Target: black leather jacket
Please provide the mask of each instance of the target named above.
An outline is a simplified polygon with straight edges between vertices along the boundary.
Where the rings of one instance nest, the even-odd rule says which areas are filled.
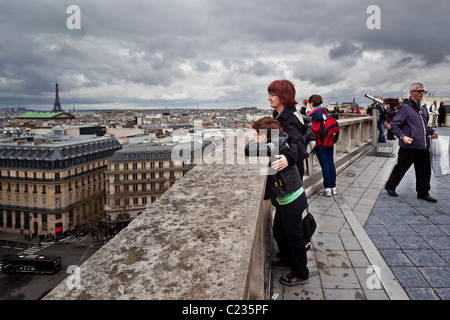
[[[286,195],[298,190],[303,186],[303,182],[301,178],[296,163],[290,165],[281,171],[273,170],[270,165],[266,184],[265,199],[270,199]],[[245,148],[245,156],[270,156],[270,164],[279,159],[274,156],[277,155],[286,154],[290,149],[288,142],[289,137],[286,133],[282,133],[278,138],[272,139],[260,144],[253,140],[249,142]]]
[[[304,137],[306,126],[302,126],[302,125],[294,114],[297,109],[295,108],[289,108],[285,107],[283,111],[279,114],[274,109],[273,113],[273,117],[277,119],[280,123],[282,127],[283,131],[289,135],[289,144],[290,148],[285,155],[288,161],[289,165],[296,164],[298,168],[301,178],[303,178],[304,172],[304,163],[306,146]]]

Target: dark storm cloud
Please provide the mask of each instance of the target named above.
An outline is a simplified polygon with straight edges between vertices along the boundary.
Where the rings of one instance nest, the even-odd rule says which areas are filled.
[[[361,48],[354,44],[345,42],[338,45],[329,50],[329,56],[331,60],[335,60],[344,57],[348,57],[356,59],[362,55],[363,51]]]
[[[269,74],[273,72],[273,71],[272,67],[260,61],[256,61],[249,66],[247,70],[245,70],[246,73],[249,72],[254,75],[257,76],[264,76]]]
[[[382,87],[386,80],[378,71],[385,70],[391,74],[406,75],[405,67],[417,78],[432,68],[447,71],[450,53],[450,40],[447,15],[450,10],[450,3],[445,0],[428,1],[384,0],[341,1],[247,0],[140,1],[136,0],[91,1],[81,0],[76,3],[81,9],[81,30],[68,30],[66,26],[68,15],[65,9],[74,2],[45,0],[27,1],[0,0],[0,106],[23,104],[52,103],[54,95],[54,83],[58,81],[69,104],[99,101],[110,103],[127,100],[145,105],[166,102],[171,104],[181,101],[229,101],[235,103],[238,96],[243,103],[267,103],[264,95],[257,101],[255,93],[264,92],[268,83],[276,78],[291,78],[295,82],[311,86],[313,90],[331,91],[334,86],[348,86],[340,92],[358,91],[358,87]],[[369,15],[366,11],[370,5],[378,5],[381,10],[381,30],[369,30],[366,25]]]
[[[195,65],[196,65],[196,69],[201,72],[206,72],[212,69],[210,65],[209,64],[204,62],[205,61],[197,61]]]
[[[364,43],[364,49],[369,50],[378,50],[383,48],[387,48],[400,50],[406,54],[416,54],[428,64],[434,64],[442,62],[447,62],[448,55],[450,54],[450,35],[448,31],[449,26],[448,15],[450,11],[450,2],[437,0],[429,1],[418,1],[384,1],[380,4],[382,21],[382,28],[376,32],[368,32],[362,33],[358,38],[360,42]]]

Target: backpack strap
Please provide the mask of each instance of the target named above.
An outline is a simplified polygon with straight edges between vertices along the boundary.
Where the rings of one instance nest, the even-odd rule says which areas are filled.
[[[298,119],[303,126],[305,124],[304,121],[303,117],[299,111],[297,109],[294,113],[295,115]]]

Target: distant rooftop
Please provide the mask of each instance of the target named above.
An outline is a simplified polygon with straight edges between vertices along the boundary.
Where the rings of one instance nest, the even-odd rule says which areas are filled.
[[[121,145],[115,138],[109,137],[102,137],[82,135],[76,136],[54,136],[26,136],[19,138],[14,138],[0,140],[0,159],[17,160],[62,160],[79,157],[85,155],[94,154],[103,151],[114,151],[120,149]]]
[[[21,119],[54,119],[67,118],[71,118],[71,119],[75,118],[72,114],[65,112],[28,112],[17,116],[16,118]]]

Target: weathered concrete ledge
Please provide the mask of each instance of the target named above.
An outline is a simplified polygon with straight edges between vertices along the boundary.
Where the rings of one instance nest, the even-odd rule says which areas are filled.
[[[46,300],[67,299],[79,300],[96,299],[112,300],[116,299],[189,300],[218,299],[268,299],[270,270],[269,266],[271,227],[270,203],[263,200],[268,161],[252,158],[246,159],[243,151],[250,132],[233,135],[173,186],[117,236],[86,261],[74,275],[69,277],[46,296]],[[339,120],[343,132],[340,141],[345,151],[336,158],[336,165],[339,171],[369,150],[370,118]],[[314,166],[310,157],[311,174],[304,181],[307,194],[313,192],[321,183],[320,167]]]
[[[241,133],[229,138],[178,182],[115,237],[82,265],[78,271],[61,283],[46,296],[45,300],[68,299],[80,300],[93,299],[166,299],[265,299],[267,293],[268,255],[271,225],[268,202],[263,200],[267,166],[265,162],[251,163],[243,155],[245,133]]]

